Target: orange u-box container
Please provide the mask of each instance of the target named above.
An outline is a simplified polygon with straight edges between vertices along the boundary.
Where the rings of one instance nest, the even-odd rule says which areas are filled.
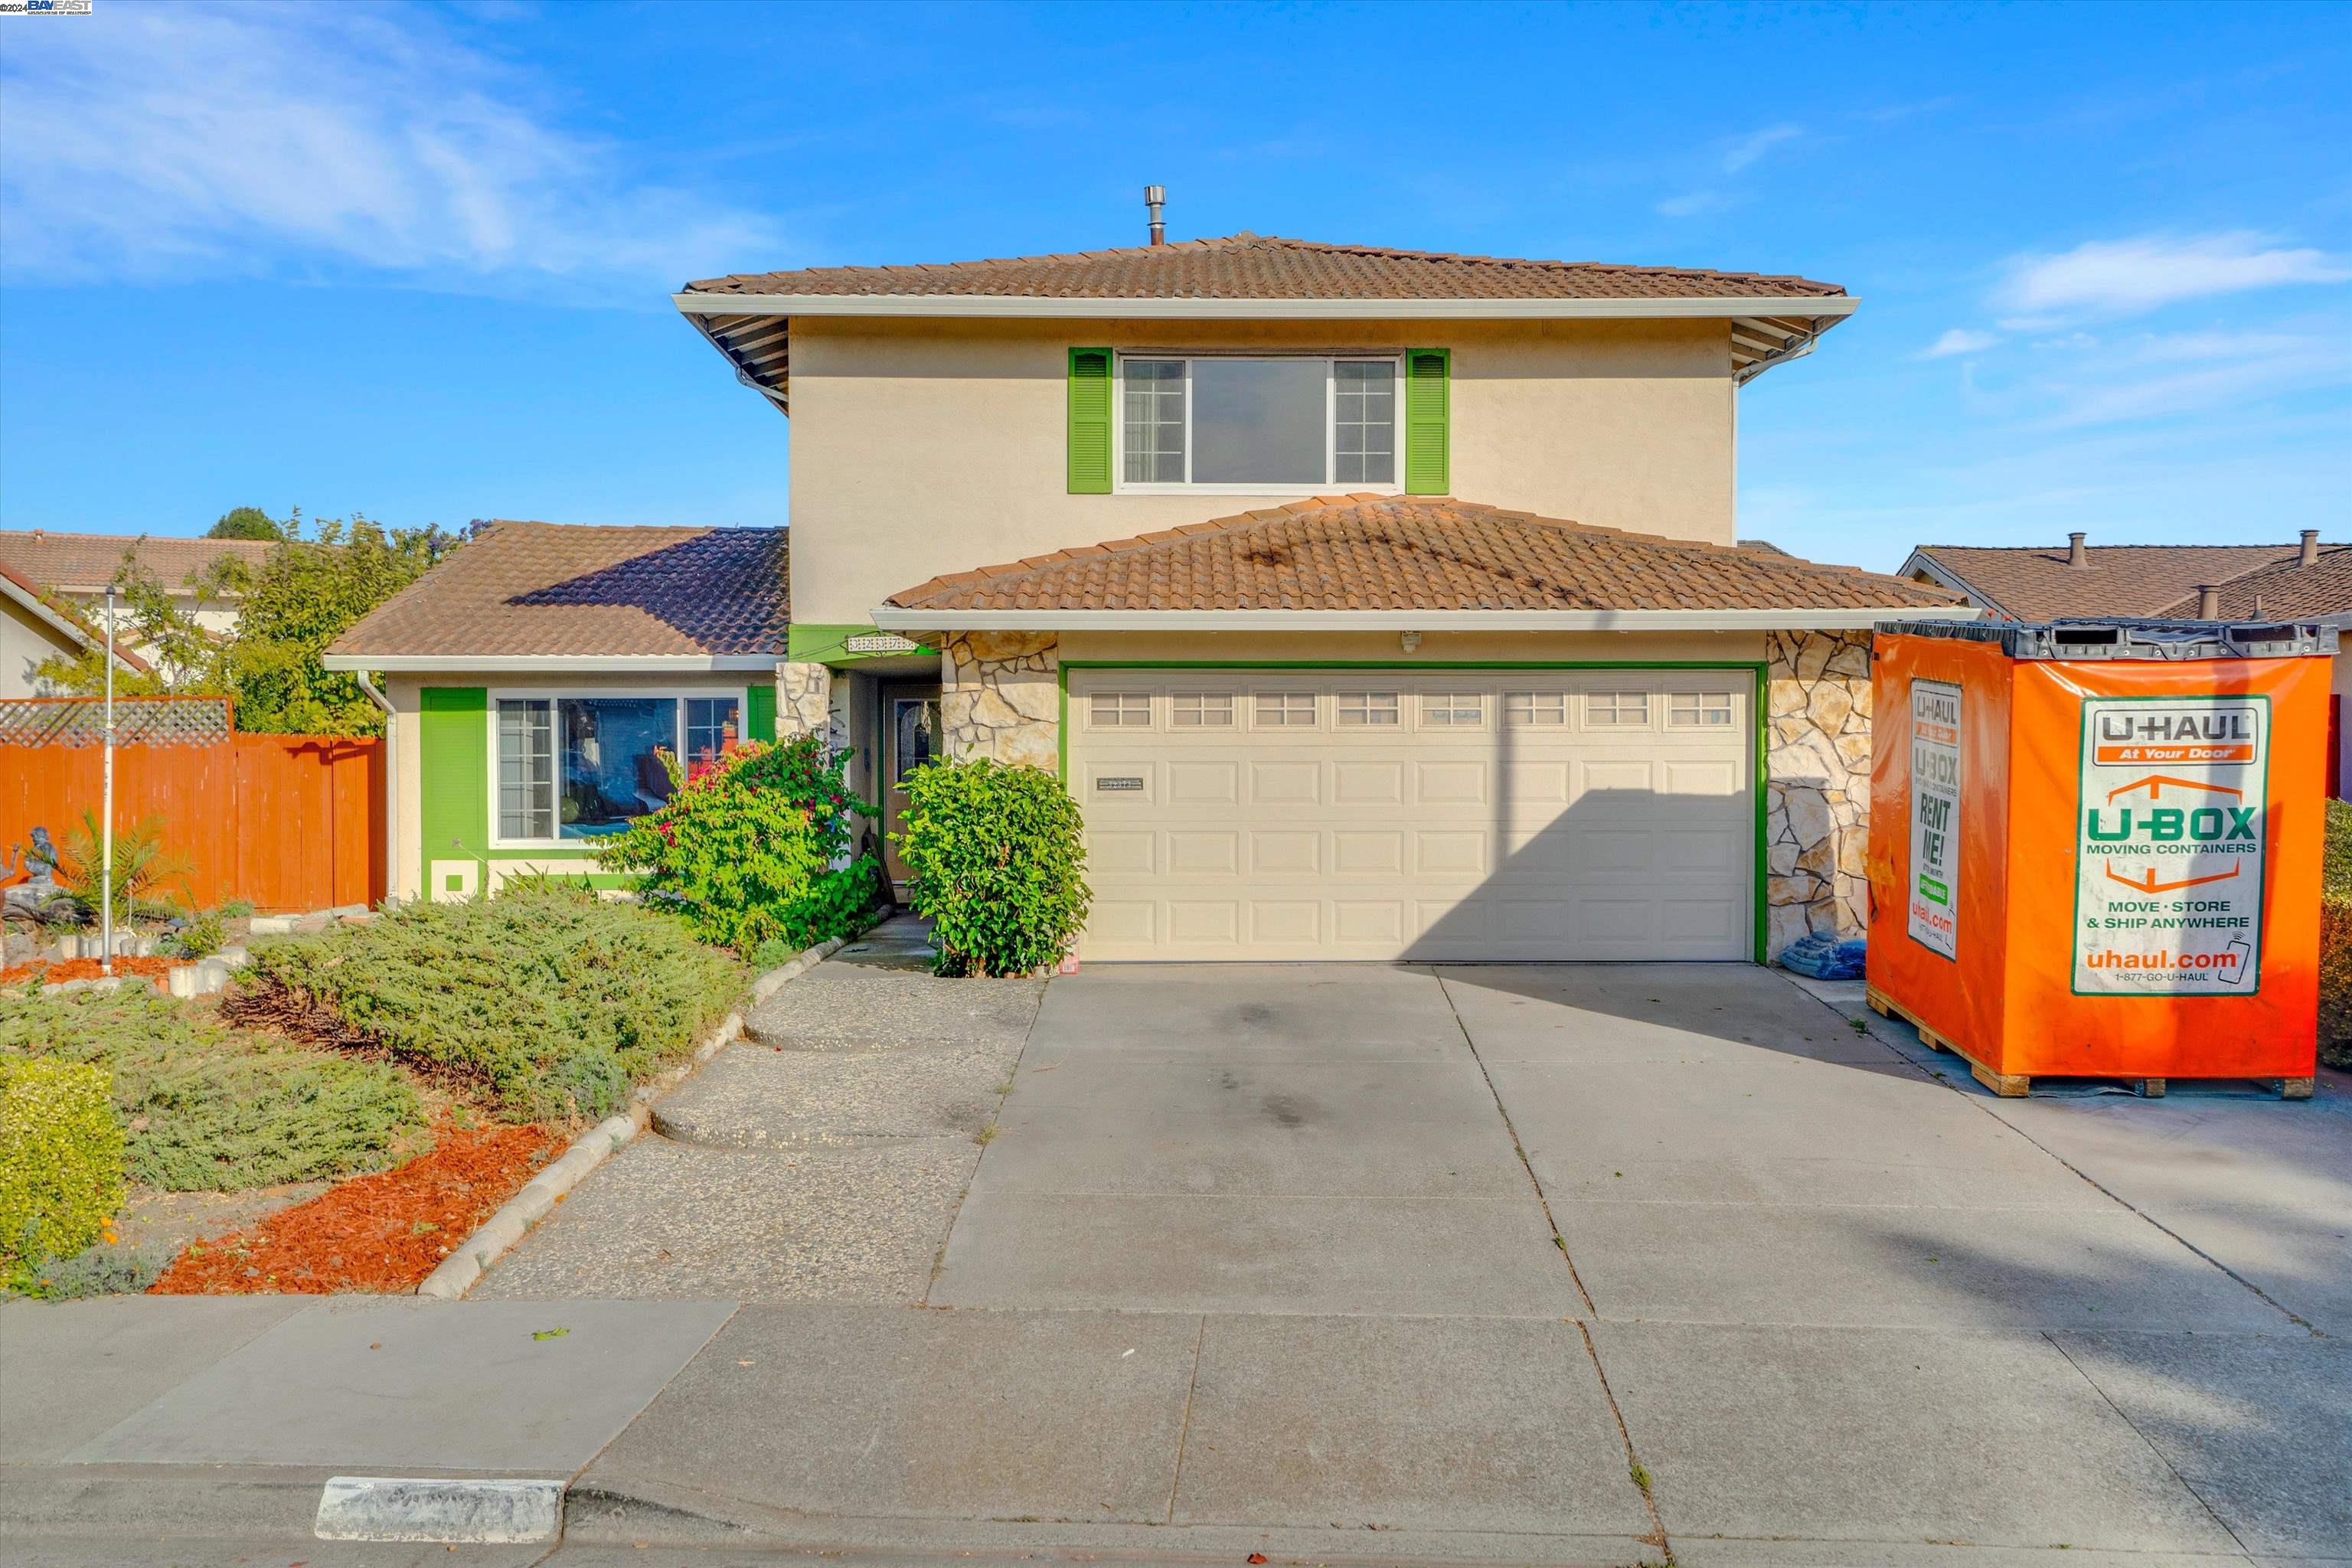
[[[1875,638],[1867,969],[1871,1005],[1912,1020],[1930,1044],[1960,1054],[1995,1093],[2026,1094],[2034,1077],[2120,1078],[2158,1095],[2168,1079],[2269,1079],[2288,1097],[2308,1096],[2315,1074],[2327,713],[2336,630],[2310,623],[1898,623]]]

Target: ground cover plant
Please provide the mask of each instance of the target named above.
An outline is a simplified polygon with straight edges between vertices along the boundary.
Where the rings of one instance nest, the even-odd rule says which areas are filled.
[[[931,763],[910,773],[904,786],[909,800],[897,840],[911,876],[910,904],[929,920],[940,973],[1017,976],[1058,964],[1082,927],[1092,895],[1082,876],[1084,858],[1079,808],[1055,776],[1041,769],[982,759]]]
[[[2334,1068],[2352,1068],[2352,804],[2332,799],[2327,802],[2321,909],[2321,994],[2319,1008],[2319,1045],[2321,1060]]]
[[[604,900],[576,882],[530,879],[481,900],[411,905],[383,912],[370,923],[263,944],[221,1005],[229,1019],[339,1048],[368,1052],[478,1092],[505,1121],[563,1123],[600,1119],[623,1106],[632,1087],[685,1051],[733,1004],[745,980],[740,962],[698,942],[683,921],[648,907]]]
[[[852,794],[843,777],[846,753],[829,753],[813,735],[774,744],[750,742],[688,771],[664,752],[674,792],[668,802],[600,846],[599,861],[605,869],[633,873],[641,897],[682,914],[704,941],[748,954],[779,942],[794,951],[861,930],[877,892],[879,868],[874,857],[849,853],[859,820],[874,811]]]
[[[109,1074],[112,1106],[124,1132],[123,1172],[133,1185],[166,1191],[228,1191],[376,1171],[422,1144],[426,1121],[416,1089],[387,1064],[341,1057],[227,1028],[206,1009],[182,1005],[140,987],[54,997],[0,992],[0,1062],[39,1060],[84,1064]]]
[[[99,1238],[123,1198],[122,1132],[112,1113],[104,1070],[68,1061],[0,1058],[0,1277],[14,1277],[18,1268],[79,1253]]]

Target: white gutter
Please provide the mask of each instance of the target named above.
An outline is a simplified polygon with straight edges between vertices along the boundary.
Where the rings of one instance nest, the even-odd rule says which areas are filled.
[[[725,655],[393,655],[382,654],[323,655],[320,663],[328,669],[351,672],[364,670],[400,673],[471,672],[560,673],[627,672],[681,673],[764,671],[773,669],[777,655],[768,654]]]
[[[385,716],[386,816],[384,833],[386,872],[385,902],[396,900],[400,871],[398,854],[398,830],[400,802],[398,784],[398,716],[393,705],[363,669],[353,672],[357,683]]]
[[[1861,303],[1855,296],[1556,299],[1252,299],[1054,297],[965,295],[853,295],[688,293],[672,296],[676,307],[688,316],[853,317],[1223,320],[1227,319],[1416,320],[1714,319],[1746,316],[1844,317]]]
[[[1983,614],[1975,606],[1951,605],[1833,608],[1569,611],[1561,610],[1343,611],[1279,610],[1146,611],[995,610],[924,610],[885,605],[871,611],[873,626],[885,630],[1132,631],[1161,630],[1257,631],[1465,631],[1580,632],[1798,630],[1864,630],[1886,622],[1904,619],[1976,620]]]

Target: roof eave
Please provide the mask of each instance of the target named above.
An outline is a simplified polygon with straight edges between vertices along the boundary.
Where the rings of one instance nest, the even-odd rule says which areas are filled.
[[[1584,610],[1026,610],[929,609],[884,605],[872,611],[872,624],[883,630],[1125,631],[1192,630],[1255,631],[1496,631],[1597,632],[1808,630],[1866,630],[1885,622],[1905,619],[1975,620],[1984,613],[1969,605],[1908,605],[1679,610],[1635,609]]]
[[[66,637],[72,645],[91,651],[104,650],[108,645],[103,635],[87,628],[52,608],[37,591],[24,585],[13,574],[0,574],[0,594],[22,606],[40,622]],[[117,642],[112,649],[116,659],[130,668],[144,673],[152,668],[146,661]]]
[[[320,658],[326,669],[349,672],[430,673],[480,671],[497,673],[576,673],[585,671],[615,671],[626,673],[706,673],[772,671],[785,658],[782,652],[719,655],[572,654],[401,654],[331,651]]]
[[[1319,299],[1063,297],[960,294],[850,295],[714,293],[688,291],[672,296],[677,310],[688,316],[801,316],[1080,319],[1244,320],[1275,319],[1380,320],[1714,319],[1786,316],[1840,318],[1852,314],[1861,301],[1853,295],[1500,299]]]

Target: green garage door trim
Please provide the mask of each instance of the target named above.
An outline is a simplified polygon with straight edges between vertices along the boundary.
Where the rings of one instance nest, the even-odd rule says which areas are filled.
[[[1751,936],[1754,962],[1767,963],[1768,911],[1767,799],[1769,781],[1767,666],[1761,662],[1685,660],[1619,661],[1411,661],[1407,666],[1390,660],[1341,660],[1196,661],[1185,660],[1063,660],[1058,668],[1058,772],[1066,790],[1069,777],[1069,673],[1073,670],[1165,669],[1224,669],[1333,670],[1403,668],[1454,670],[1747,670],[1754,680],[1752,747],[1753,831]]]

